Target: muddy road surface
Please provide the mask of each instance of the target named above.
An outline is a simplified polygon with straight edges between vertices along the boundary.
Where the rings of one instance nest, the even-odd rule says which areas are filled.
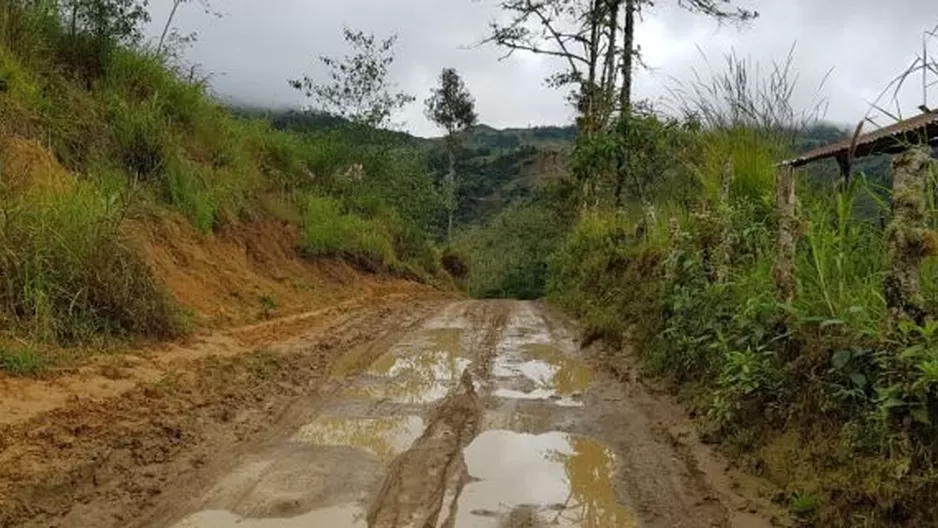
[[[406,331],[352,350],[334,362],[316,398],[297,402],[265,437],[237,453],[220,453],[201,468],[199,477],[162,491],[147,515],[129,525],[151,528],[384,528],[657,527],[774,526],[770,504],[757,496],[758,485],[727,472],[726,465],[697,441],[681,410],[635,381],[617,382],[580,350],[570,321],[537,302],[467,302],[443,303],[432,315]]]

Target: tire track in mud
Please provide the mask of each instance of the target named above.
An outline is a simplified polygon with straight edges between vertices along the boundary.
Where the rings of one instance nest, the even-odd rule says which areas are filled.
[[[463,372],[458,385],[442,402],[431,411],[429,424],[423,435],[410,448],[392,463],[379,493],[374,499],[368,517],[368,526],[373,528],[436,527],[447,528],[455,525],[456,501],[469,476],[462,450],[479,434],[483,410],[476,388],[478,381],[487,379],[490,375],[496,347],[509,317],[510,307],[508,303],[491,302],[471,305],[466,318],[472,328],[485,328],[484,332],[471,334],[468,349],[474,361]],[[446,506],[447,498],[450,502],[446,518],[440,520],[440,515]]]
[[[23,422],[0,427],[0,527],[122,527],[146,525],[171,515],[173,508],[161,509],[156,506],[183,500],[205,483],[206,476],[223,468],[258,439],[279,433],[279,424],[290,423],[304,413],[293,405],[299,399],[318,398],[328,386],[324,378],[340,353],[359,345],[396,335],[417,324],[445,303],[411,300],[355,309],[343,306],[331,318],[311,320],[306,316],[307,331],[298,328],[301,317],[285,321],[292,327],[287,340],[261,354],[208,355],[167,373],[158,381],[125,391],[120,397],[95,402],[76,398],[64,407]],[[254,345],[270,341],[251,339]],[[241,335],[256,335],[250,329]],[[265,331],[278,324],[265,325]]]
[[[131,468],[84,497],[91,500],[64,518],[47,515],[29,519],[27,526],[70,526],[172,528],[526,528],[553,526],[568,528],[694,528],[770,526],[764,517],[752,514],[743,525],[733,510],[752,506],[705,473],[721,472],[701,445],[677,446],[663,432],[685,427],[674,409],[633,379],[620,382],[610,378],[592,350],[580,349],[572,322],[538,303],[507,301],[466,301],[454,303],[388,307],[377,313],[352,313],[309,335],[299,334],[289,341],[287,372],[272,385],[250,386],[224,377],[217,386],[224,396],[243,400],[227,423],[211,422],[224,442],[212,437],[196,439],[200,450],[187,450]],[[182,431],[205,432],[184,421]],[[210,402],[205,409],[215,413],[225,408]],[[72,493],[62,500],[83,500]],[[230,437],[244,435],[240,443]]]
[[[472,381],[472,374],[466,369],[455,393],[448,396],[434,411],[429,426],[412,447],[393,462],[381,490],[376,497],[368,517],[368,527],[399,528],[414,526],[435,527],[445,499],[450,489],[456,487],[456,495],[466,479],[466,468],[461,451],[478,433],[480,414],[479,402]]]

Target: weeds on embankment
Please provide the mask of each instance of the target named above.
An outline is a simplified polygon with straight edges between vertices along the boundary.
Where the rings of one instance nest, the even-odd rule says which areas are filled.
[[[168,210],[180,211],[207,238],[223,227],[270,215],[301,228],[300,252],[310,258],[339,257],[367,269],[423,278],[439,273],[439,258],[431,244],[442,209],[424,155],[408,145],[363,141],[355,131],[290,132],[277,130],[264,118],[237,117],[209,97],[204,81],[182,78],[163,57],[148,51],[139,38],[140,11],[86,12],[84,3],[65,14],[58,3],[0,0],[0,341],[9,336],[44,345],[31,352],[14,348],[0,350],[0,371],[20,375],[35,374],[53,363],[41,359],[47,346],[87,346],[111,339],[167,339],[185,330],[183,314],[151,272],[127,227],[127,218],[142,218]]]
[[[851,203],[869,190],[861,179],[840,195],[813,196],[804,189],[804,226],[797,262],[797,292],[792,306],[776,302],[772,273],[774,258],[773,218],[763,199],[733,199],[723,218],[714,207],[676,216],[669,233],[664,221],[656,229],[659,235],[639,242],[635,237],[636,219],[621,212],[596,213],[583,216],[551,262],[549,289],[553,300],[581,316],[589,334],[617,341],[627,339],[635,345],[648,372],[668,379],[703,420],[704,436],[721,444],[751,470],[778,482],[791,498],[791,506],[803,520],[825,526],[921,525],[936,514],[931,498],[938,482],[934,428],[938,398],[934,363],[938,357],[937,324],[889,326],[882,290],[885,271],[884,233],[878,222],[856,217]],[[727,221],[732,238],[727,280],[715,281],[711,272],[712,226]],[[928,306],[936,306],[934,276],[923,273]]]
[[[896,322],[887,309],[886,290],[890,190],[860,174],[846,188],[819,177],[801,179],[797,189],[799,218],[793,303],[778,302],[773,275],[777,246],[774,207],[774,164],[791,153],[787,129],[764,125],[753,111],[741,117],[703,125],[690,143],[662,140],[657,145],[690,145],[694,156],[678,181],[697,189],[698,199],[675,202],[673,185],[655,196],[655,217],[650,218],[637,203],[617,210],[600,208],[583,213],[551,261],[547,288],[552,299],[581,317],[590,336],[633,343],[648,373],[666,378],[700,418],[705,438],[717,442],[746,468],[779,484],[793,513],[808,526],[922,526],[934,524],[938,509],[933,499],[938,489],[938,344],[936,258],[924,244],[926,259],[921,269],[923,303],[928,313],[924,323]],[[732,161],[733,178],[726,195],[721,196],[727,160]],[[937,225],[933,206],[928,210],[930,230]],[[676,151],[665,158],[686,159]],[[729,108],[746,109],[746,104],[730,104]]]

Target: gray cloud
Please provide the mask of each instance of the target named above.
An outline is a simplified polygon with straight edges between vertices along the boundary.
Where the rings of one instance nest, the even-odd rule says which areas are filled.
[[[498,14],[492,0],[215,0],[215,7],[226,14],[220,20],[207,15],[193,4],[183,8],[176,22],[182,31],[198,31],[199,39],[185,57],[213,74],[212,86],[217,94],[255,104],[283,106],[304,104],[303,98],[285,82],[304,73],[317,74],[316,55],[342,55],[346,51],[340,34],[343,23],[381,35],[400,34],[393,74],[402,89],[418,95],[418,101],[399,116],[409,130],[424,136],[437,133],[422,115],[421,103],[443,67],[457,67],[476,97],[481,120],[496,127],[567,123],[573,114],[563,101],[563,94],[545,87],[542,80],[559,64],[543,58],[519,55],[499,62],[500,50],[487,47],[463,50],[484,35],[487,22]],[[692,69],[708,70],[699,50],[717,70],[723,54],[731,49],[764,65],[783,58],[795,43],[795,64],[800,77],[797,102],[809,105],[824,74],[835,68],[823,91],[830,101],[827,118],[846,123],[858,121],[885,85],[910,63],[921,47],[921,32],[938,24],[938,3],[929,0],[740,0],[744,6],[758,9],[763,16],[746,28],[720,27],[710,20],[679,10],[672,0],[661,0],[643,19],[638,37],[650,70],[640,72],[636,85],[638,97],[660,100],[672,78],[689,79]],[[153,35],[157,34],[168,12],[169,0],[152,0]],[[920,82],[903,92],[903,111],[910,114],[921,101]],[[930,94],[931,105],[938,107],[938,88]]]

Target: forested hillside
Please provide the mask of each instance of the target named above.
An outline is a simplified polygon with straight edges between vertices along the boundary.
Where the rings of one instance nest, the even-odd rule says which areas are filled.
[[[458,191],[456,225],[463,229],[482,223],[494,214],[516,202],[530,198],[534,189],[545,182],[558,177],[565,169],[565,159],[576,137],[575,127],[569,126],[496,129],[480,123],[464,132],[457,160],[457,171],[461,176]],[[276,129],[296,132],[317,133],[347,129],[350,121],[327,113],[311,111],[246,108],[233,107],[234,114],[268,118]],[[427,154],[430,168],[439,183],[446,170],[446,155],[443,137],[425,138],[413,136],[404,132],[385,130],[371,130],[381,142],[417,148]]]

